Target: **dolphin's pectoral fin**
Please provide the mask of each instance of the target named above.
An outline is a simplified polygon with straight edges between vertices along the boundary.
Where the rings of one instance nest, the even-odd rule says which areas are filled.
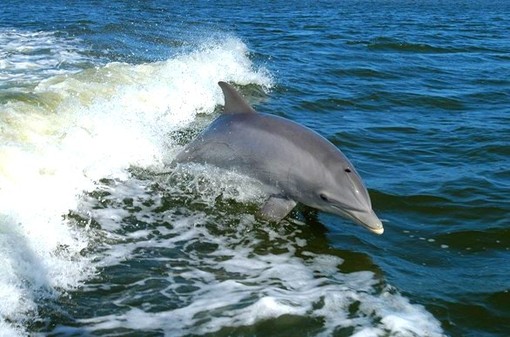
[[[273,221],[277,222],[281,220],[295,207],[296,203],[294,200],[289,199],[282,196],[278,196],[274,195],[269,198],[263,206],[258,213],[258,216],[266,220]]]

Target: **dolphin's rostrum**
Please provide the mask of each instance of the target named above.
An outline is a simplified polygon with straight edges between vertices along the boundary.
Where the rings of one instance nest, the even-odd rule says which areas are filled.
[[[207,127],[196,139],[186,146],[182,152],[178,154],[175,161],[179,163],[193,162],[212,165],[222,168],[234,170],[260,181],[266,186],[270,196],[260,211],[260,216],[269,220],[278,221],[285,217],[298,202],[317,209],[346,217],[378,234],[382,234],[384,230],[381,222],[372,209],[370,197],[360,177],[353,166],[340,150],[320,135],[308,128],[284,118],[256,112],[232,86],[224,82],[219,82],[225,98],[224,112]]]

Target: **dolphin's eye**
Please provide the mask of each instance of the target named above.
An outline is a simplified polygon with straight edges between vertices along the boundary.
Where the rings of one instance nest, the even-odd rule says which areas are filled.
[[[350,168],[347,168],[343,170],[347,173],[351,173],[352,172]]]
[[[320,196],[321,200],[322,200],[326,202],[330,201],[329,200],[326,195],[321,193]]]

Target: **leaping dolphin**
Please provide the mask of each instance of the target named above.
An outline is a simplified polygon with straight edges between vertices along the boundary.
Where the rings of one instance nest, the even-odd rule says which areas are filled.
[[[370,197],[359,175],[344,154],[326,139],[310,129],[287,119],[277,116],[257,113],[232,86],[224,82],[219,82],[225,98],[224,112],[177,155],[175,162],[180,163],[190,162],[213,165],[221,168],[233,170],[258,180],[266,186],[270,196],[261,209],[260,216],[270,221],[280,221],[293,209],[297,202],[327,212],[346,217],[364,226],[376,234],[382,234],[384,229],[380,220],[372,209]]]

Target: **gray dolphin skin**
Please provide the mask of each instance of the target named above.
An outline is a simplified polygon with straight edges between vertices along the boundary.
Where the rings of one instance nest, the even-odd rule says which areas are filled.
[[[287,119],[272,115],[257,113],[232,86],[224,82],[219,82],[225,98],[224,112],[216,119],[194,140],[177,155],[175,163],[201,163],[235,171],[258,180],[266,186],[269,197],[261,209],[259,216],[270,221],[280,221],[293,209],[297,202],[330,213],[348,218],[377,234],[385,232],[381,222],[372,209],[370,197],[360,177],[345,155],[330,142],[310,129]]]

